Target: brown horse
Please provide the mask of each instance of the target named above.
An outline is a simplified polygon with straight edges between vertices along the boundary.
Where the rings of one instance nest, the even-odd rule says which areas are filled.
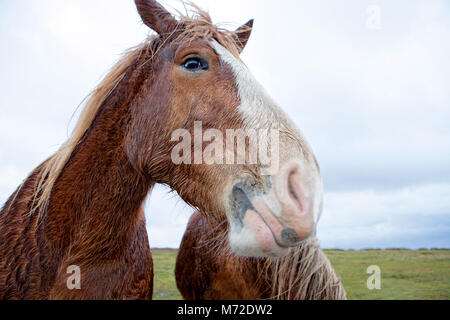
[[[71,136],[59,151],[34,170],[5,204],[0,214],[0,299],[146,299],[152,296],[153,267],[141,205],[154,184],[170,185],[189,205],[214,214],[217,225],[230,225],[229,242],[233,251],[244,256],[278,257],[287,253],[289,247],[297,246],[314,233],[316,217],[320,214],[322,190],[319,169],[310,148],[294,125],[252,76],[239,57],[250,36],[252,21],[233,32],[216,27],[207,14],[199,10],[192,18],[181,16],[178,20],[154,0],[136,0],[138,11],[144,23],[158,34],[125,54],[90,97]],[[195,127],[200,122],[204,128],[222,132],[233,130],[249,133],[255,130],[269,130],[278,132],[278,140],[261,139],[258,145],[279,147],[279,152],[271,152],[271,156],[277,157],[275,170],[267,170],[267,161],[249,161],[250,157],[245,155],[242,162],[220,162],[217,154],[213,163],[196,159],[194,165],[188,160],[187,153],[200,154],[210,146],[206,138],[199,143]],[[174,133],[183,130],[194,136],[183,153],[184,161],[178,162],[173,153],[180,141]],[[244,156],[235,147],[235,138],[225,149],[227,159]],[[75,268],[79,270],[79,277],[74,280],[69,272]],[[69,280],[79,284],[74,288],[68,285]],[[252,145],[246,138],[244,145]]]
[[[346,293],[327,258],[318,245],[314,237],[297,248],[292,248],[287,256],[279,259],[259,258],[245,258],[237,256],[233,253],[227,242],[227,231],[215,223],[210,215],[195,213],[190,221],[178,254],[176,268],[176,275],[177,285],[183,297],[188,300],[265,300],[269,299],[290,300],[346,300]]]

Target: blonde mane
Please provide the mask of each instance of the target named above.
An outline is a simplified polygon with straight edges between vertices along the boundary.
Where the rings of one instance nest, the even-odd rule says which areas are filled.
[[[284,258],[273,260],[267,260],[264,267],[272,283],[272,299],[279,300],[346,300],[346,292],[324,252],[321,249],[316,239],[312,239],[298,248],[292,248],[288,256]]]
[[[42,210],[47,207],[53,187],[58,177],[75,149],[89,128],[103,103],[114,90],[125,75],[130,66],[139,56],[146,44],[144,43],[127,51],[96,88],[90,95],[70,136],[66,142],[62,145],[58,151],[45,162],[39,174],[35,188],[32,210],[31,214],[38,210]]]
[[[213,38],[231,51],[234,55],[238,56],[239,52],[236,43],[236,33],[220,28],[213,24],[209,14],[191,3],[183,2],[186,10],[186,14],[179,13],[178,21],[178,25],[172,33],[173,37],[169,37],[163,41],[156,35],[151,36],[144,42],[126,51],[121,58],[113,67],[97,87],[89,96],[71,135],[55,154],[48,159],[42,166],[36,181],[30,214],[45,211],[49,203],[53,187],[76,147],[80,142],[90,127],[103,103],[110,96],[121,81],[132,64],[136,62],[139,58],[146,50],[150,50],[151,58],[144,63],[148,63],[167,41],[190,41],[197,38]]]

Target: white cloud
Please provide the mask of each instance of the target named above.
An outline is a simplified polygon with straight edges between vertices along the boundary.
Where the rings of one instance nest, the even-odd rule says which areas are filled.
[[[381,247],[407,247],[418,248],[430,246],[441,247],[447,247],[450,233],[450,183],[441,185],[430,185],[418,187],[410,187],[392,191],[367,191],[333,192],[326,194],[324,214],[320,223],[319,236],[324,247],[354,248],[358,249],[376,246]]]
[[[9,196],[14,192],[26,176],[27,172],[16,166],[12,165],[5,166],[0,166],[0,189],[1,201],[0,208],[4,204]]]
[[[179,246],[187,224],[190,217],[194,210],[188,206],[175,194],[169,192],[170,190],[161,186],[157,186],[152,192],[149,200],[146,206],[147,227],[149,235],[150,243],[151,247],[166,247],[175,248]]]

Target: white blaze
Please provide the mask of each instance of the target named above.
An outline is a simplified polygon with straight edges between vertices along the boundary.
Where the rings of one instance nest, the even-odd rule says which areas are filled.
[[[236,85],[241,103],[238,109],[242,116],[244,124],[246,130],[277,130],[280,134],[280,145],[278,158],[282,166],[281,170],[286,169],[296,163],[305,176],[305,183],[309,185],[311,190],[305,190],[307,194],[311,192],[311,197],[315,198],[313,202],[315,219],[317,221],[322,201],[322,182],[318,170],[315,166],[313,155],[311,149],[296,126],[270,96],[259,82],[255,78],[245,64],[217,42],[212,40],[211,44],[221,60],[230,66],[236,79]],[[235,252],[249,256],[254,255],[259,256],[263,253],[258,250],[255,231],[246,226],[241,230],[234,221],[230,221],[231,228],[230,237],[230,242]],[[282,176],[285,172],[277,172],[272,181],[274,191],[264,197],[264,201],[275,216],[281,217],[283,200],[286,196],[286,189],[276,176]],[[257,137],[267,139],[268,145],[270,137]]]
[[[266,129],[270,128],[275,129],[295,130],[295,125],[291,123],[282,110],[277,105],[269,95],[264,88],[254,77],[245,64],[234,56],[225,48],[215,41],[213,41],[212,46],[223,61],[231,66],[236,79],[236,83],[241,101],[239,109],[243,115],[246,126],[253,129]]]

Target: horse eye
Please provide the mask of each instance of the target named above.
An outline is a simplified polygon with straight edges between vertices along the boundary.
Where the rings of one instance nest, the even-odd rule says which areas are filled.
[[[191,72],[195,72],[204,70],[208,70],[209,66],[207,62],[204,60],[200,58],[190,58],[183,63],[183,67],[187,70]]]

